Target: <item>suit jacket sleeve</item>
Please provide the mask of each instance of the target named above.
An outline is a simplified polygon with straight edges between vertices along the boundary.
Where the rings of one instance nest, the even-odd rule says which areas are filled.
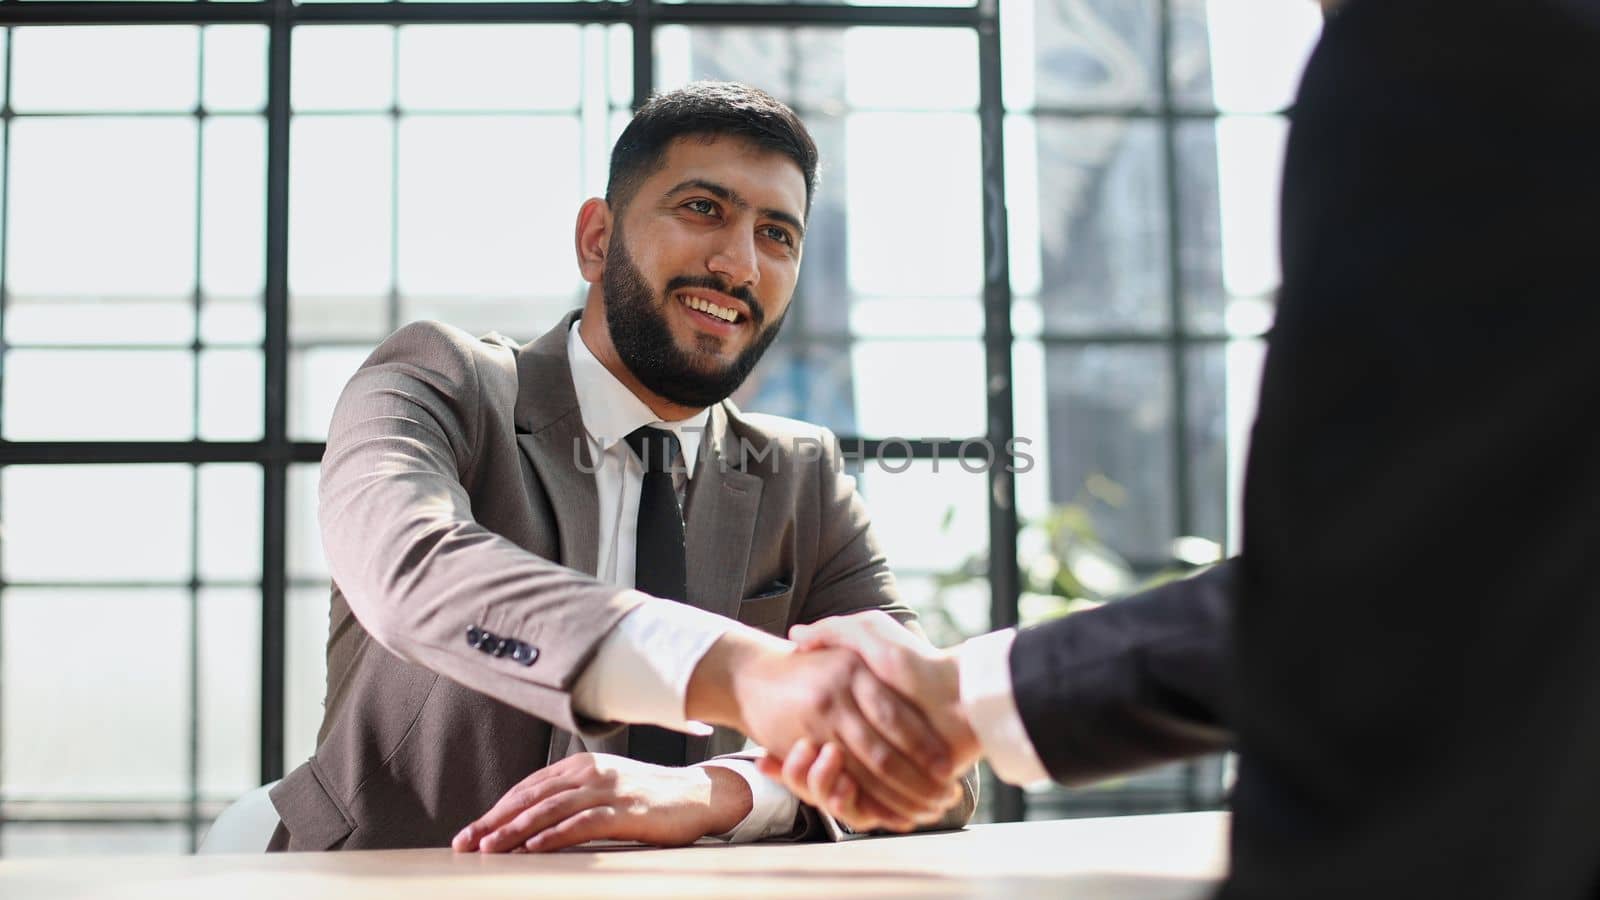
[[[1144,593],[1019,632],[1011,650],[1010,669],[1018,708],[1029,736],[1043,764],[1057,782],[1079,784],[1189,756],[1228,748],[1232,738],[1225,724],[1225,661],[1237,562],[1229,561],[1188,579],[1169,583]]]
[[[501,366],[492,354],[508,351],[437,324],[417,323],[403,328],[379,346],[349,382],[335,409],[321,471],[319,519],[330,570],[358,620],[382,646],[399,656],[561,727],[590,735],[604,728],[574,714],[569,689],[611,627],[638,603],[637,597],[529,552],[476,522],[463,481],[473,470],[484,443],[485,408],[489,402],[511,402],[494,392],[515,391],[515,380],[480,378],[480,358]],[[481,652],[467,643],[466,629],[471,626],[527,643],[539,652],[531,666]]]

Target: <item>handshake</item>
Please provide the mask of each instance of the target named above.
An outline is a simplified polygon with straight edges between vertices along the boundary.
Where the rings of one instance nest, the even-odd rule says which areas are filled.
[[[922,636],[881,611],[870,611],[797,626],[790,633],[793,644],[747,629],[734,629],[719,639],[695,669],[688,688],[685,711],[690,718],[739,730],[768,750],[759,767],[802,799],[858,831],[877,829],[904,831],[935,823],[962,798],[961,778],[980,756],[979,741],[962,709],[955,654],[933,648]]]

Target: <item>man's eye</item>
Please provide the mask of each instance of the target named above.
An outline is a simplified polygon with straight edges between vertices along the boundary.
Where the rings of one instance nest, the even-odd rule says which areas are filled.
[[[695,199],[687,202],[685,206],[695,212],[705,215],[709,215],[715,212],[715,208],[711,201],[703,199]]]
[[[788,232],[780,228],[774,227],[767,227],[764,231],[769,238],[777,241],[786,245],[793,245],[793,239]]]

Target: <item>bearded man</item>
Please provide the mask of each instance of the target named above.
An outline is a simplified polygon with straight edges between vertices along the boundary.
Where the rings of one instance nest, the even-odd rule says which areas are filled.
[[[606,197],[582,205],[575,230],[579,268],[589,287],[583,308],[525,346],[493,334],[478,339],[439,323],[412,323],[384,341],[351,379],[336,408],[321,471],[319,520],[333,581],[326,710],[315,753],[271,792],[281,819],[271,849],[362,849],[452,845],[462,851],[552,850],[599,838],[679,845],[709,836],[738,841],[837,834],[837,824],[758,772],[745,735],[776,751],[832,744],[815,762],[819,781],[844,772],[851,795],[832,798],[849,826],[899,829],[960,826],[974,810],[976,738],[963,725],[917,710],[844,649],[798,653],[781,636],[793,625],[876,609],[911,624],[834,438],[824,427],[740,412],[728,400],[779,332],[796,285],[817,169],[817,149],[794,112],[764,93],[741,85],[701,83],[651,99],[615,144]]]

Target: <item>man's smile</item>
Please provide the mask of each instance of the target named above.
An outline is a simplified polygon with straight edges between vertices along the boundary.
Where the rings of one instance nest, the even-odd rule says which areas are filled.
[[[673,301],[687,312],[689,320],[701,331],[719,336],[730,336],[740,331],[752,318],[746,306],[741,302],[717,291],[700,288],[687,288],[672,293]]]

